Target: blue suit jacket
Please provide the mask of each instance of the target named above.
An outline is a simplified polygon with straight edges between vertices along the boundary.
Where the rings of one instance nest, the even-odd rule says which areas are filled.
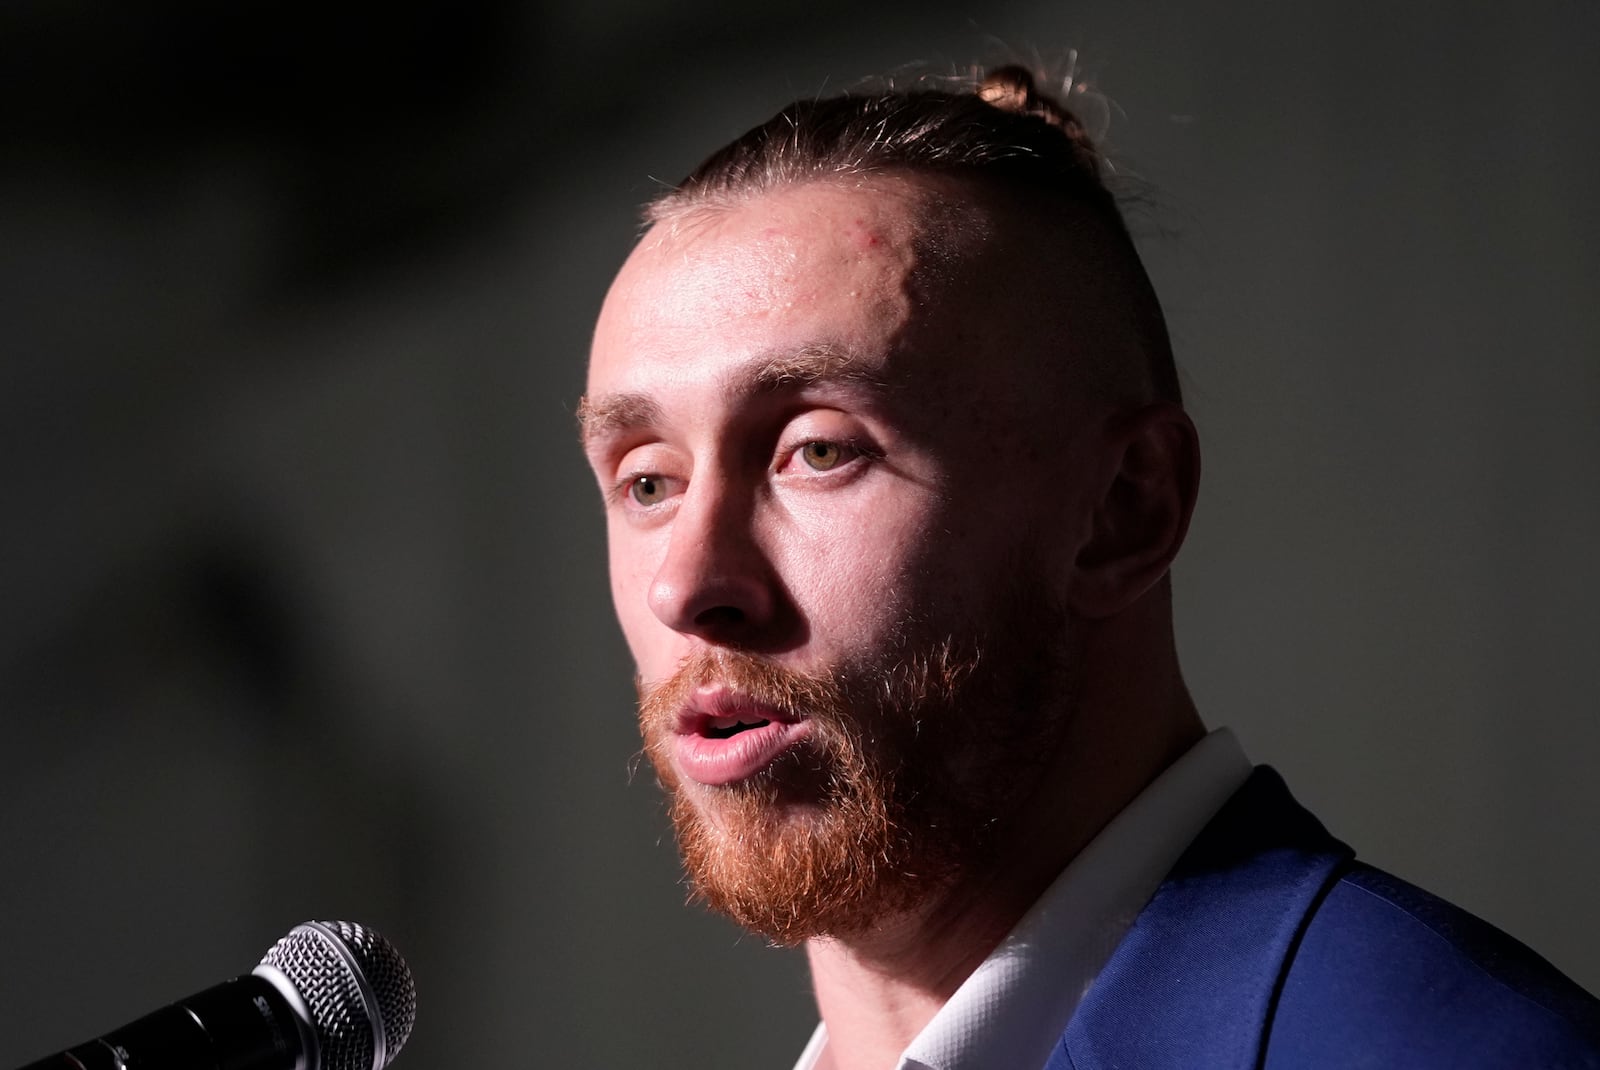
[[[1475,917],[1363,863],[1293,799],[1278,774],[1261,766],[1196,839],[1135,922],[1081,1003],[1045,1070],[1148,1070],[1352,1068],[1600,1068],[1600,1004],[1529,949]]]

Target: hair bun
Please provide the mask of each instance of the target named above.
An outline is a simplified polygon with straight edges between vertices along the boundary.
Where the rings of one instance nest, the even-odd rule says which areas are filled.
[[[1062,132],[1070,141],[1080,164],[1098,177],[1100,165],[1100,154],[1082,123],[1073,112],[1050,95],[1038,92],[1033,74],[1027,69],[1017,64],[1008,64],[993,69],[986,73],[977,88],[977,96],[986,103],[1004,112],[1037,118]]]
[[[977,89],[977,95],[987,103],[1001,110],[1028,115],[1036,109],[1038,102],[1033,75],[1027,69],[1011,63],[988,71]]]

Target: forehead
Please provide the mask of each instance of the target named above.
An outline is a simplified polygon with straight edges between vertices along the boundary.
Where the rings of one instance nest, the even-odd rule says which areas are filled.
[[[597,325],[590,368],[590,390],[625,388],[632,371],[645,365],[769,358],[784,351],[826,346],[838,351],[889,356],[888,351],[928,303],[954,259],[951,249],[982,229],[976,208],[958,209],[946,191],[926,179],[884,177],[863,186],[816,182],[757,195],[732,205],[698,209],[655,225],[634,250],[613,284]]]

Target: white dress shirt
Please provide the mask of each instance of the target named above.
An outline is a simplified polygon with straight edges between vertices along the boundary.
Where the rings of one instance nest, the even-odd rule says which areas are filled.
[[[1075,857],[1017,925],[963,983],[902,1054],[897,1070],[1025,1070],[1044,1066],[1082,998],[1134,920],[1191,841],[1249,776],[1252,767],[1229,729],[1217,729],[1204,737],[1146,788]],[[814,1070],[827,1047],[826,1026],[819,1023],[794,1070]]]

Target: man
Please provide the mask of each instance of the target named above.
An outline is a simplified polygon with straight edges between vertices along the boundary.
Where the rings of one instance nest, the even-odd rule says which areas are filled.
[[[649,210],[650,227],[611,287],[596,329],[581,431],[606,502],[613,598],[637,665],[645,746],[666,791],[695,894],[755,932],[808,952],[822,1022],[798,1066],[837,1070],[1240,1066],[1600,1066],[1600,1015],[1593,1000],[1520,945],[1439,901],[1358,863],[1223,731],[1206,735],[1176,665],[1167,575],[1192,513],[1200,472],[1196,432],[1182,408],[1161,312],[1080,125],[1018,68],[1000,68],[973,90],[850,97],[798,103],[717,153]]]

